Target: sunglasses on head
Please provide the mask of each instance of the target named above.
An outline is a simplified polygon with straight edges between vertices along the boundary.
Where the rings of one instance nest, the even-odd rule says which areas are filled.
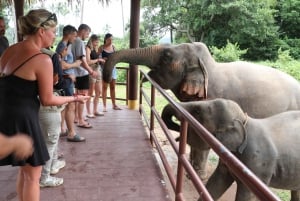
[[[42,27],[45,26],[45,25],[48,21],[53,20],[56,24],[57,22],[57,18],[55,13],[53,13],[43,22],[42,22],[40,26]]]

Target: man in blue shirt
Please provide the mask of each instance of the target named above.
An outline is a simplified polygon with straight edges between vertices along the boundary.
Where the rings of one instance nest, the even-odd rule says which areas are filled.
[[[76,68],[80,67],[81,61],[73,58],[72,50],[72,44],[75,40],[77,36],[77,30],[74,26],[68,25],[63,28],[63,37],[57,46],[56,51],[59,55],[67,48],[67,56],[63,57],[61,61],[62,65],[64,80],[64,90],[66,96],[70,96],[74,95],[74,88]],[[61,129],[63,135],[67,135],[67,140],[71,142],[80,142],[85,141],[85,138],[75,133],[74,121],[75,119],[75,106],[76,106],[75,102],[69,102],[62,114],[62,124]],[[66,132],[63,125],[65,121],[68,130]]]

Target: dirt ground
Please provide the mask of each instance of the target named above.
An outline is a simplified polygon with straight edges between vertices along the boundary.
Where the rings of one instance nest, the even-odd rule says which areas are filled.
[[[175,173],[176,175],[177,163],[177,157],[174,150],[173,149],[162,132],[158,132],[157,135],[159,141],[166,156],[168,161]],[[183,188],[184,190],[184,198],[188,201],[196,201],[199,197],[199,195],[192,183],[187,177],[185,177],[184,182]],[[158,153],[156,152],[155,154],[160,165],[162,170],[163,175],[165,179],[167,187],[170,193],[171,199],[172,201],[175,200],[174,197],[174,193],[170,183],[167,175],[162,165],[161,160]],[[216,154],[212,151],[211,151],[209,156],[208,167],[208,171],[209,175],[211,175],[216,167],[216,166],[218,162],[218,158]],[[220,201],[233,201],[235,196],[236,187],[236,183],[235,182],[219,200]],[[178,132],[172,132],[172,133],[176,138],[178,136]],[[188,156],[189,154],[189,147],[188,145],[187,154]]]

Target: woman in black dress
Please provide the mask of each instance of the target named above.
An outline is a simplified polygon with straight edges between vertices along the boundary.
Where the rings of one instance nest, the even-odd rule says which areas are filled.
[[[116,94],[115,90],[117,77],[117,70],[115,66],[112,72],[112,79],[110,83],[107,83],[103,81],[102,86],[102,91],[103,107],[103,111],[105,112],[107,111],[106,106],[107,91],[108,85],[110,89],[110,93],[112,104],[112,108],[115,110],[121,110],[121,108],[120,107],[116,105]],[[110,54],[113,54],[116,50],[114,45],[113,44],[113,38],[112,34],[108,33],[107,33],[104,38],[104,43],[101,47],[100,45],[98,52],[102,54],[102,58],[105,60],[107,60]]]
[[[84,102],[88,97],[79,96],[75,97],[71,96],[53,96],[53,77],[49,75],[53,75],[52,61],[48,55],[41,53],[41,48],[49,47],[54,42],[57,22],[56,15],[44,9],[32,10],[26,15],[19,18],[19,22],[20,31],[23,35],[25,40],[9,47],[1,57],[0,64],[0,132],[8,136],[13,136],[20,132],[24,133],[31,137],[33,141],[34,152],[29,158],[22,160],[15,159],[13,153],[0,161],[0,165],[7,165],[20,166],[17,182],[17,190],[19,201],[40,201],[40,191],[39,182],[42,167],[49,158],[48,152],[40,128],[38,114],[40,103],[46,106],[53,105],[61,105],[69,102],[76,101]]]

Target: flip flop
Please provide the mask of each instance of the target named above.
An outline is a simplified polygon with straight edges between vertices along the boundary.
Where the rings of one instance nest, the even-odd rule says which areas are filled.
[[[80,136],[77,134],[75,134],[72,138],[68,137],[67,136],[67,141],[72,142],[82,142],[87,140],[85,138]]]
[[[104,113],[100,112],[97,112],[93,114],[96,116],[104,116]]]
[[[86,117],[91,118],[95,118],[95,115],[91,114],[87,114]]]
[[[88,121],[88,118],[84,118],[84,121]],[[74,123],[78,123],[78,120],[74,120]]]
[[[92,125],[88,122],[85,123],[87,124],[78,124],[77,126],[81,128],[92,128]]]
[[[116,106],[114,106],[113,109],[116,110],[122,110],[120,107]]]

